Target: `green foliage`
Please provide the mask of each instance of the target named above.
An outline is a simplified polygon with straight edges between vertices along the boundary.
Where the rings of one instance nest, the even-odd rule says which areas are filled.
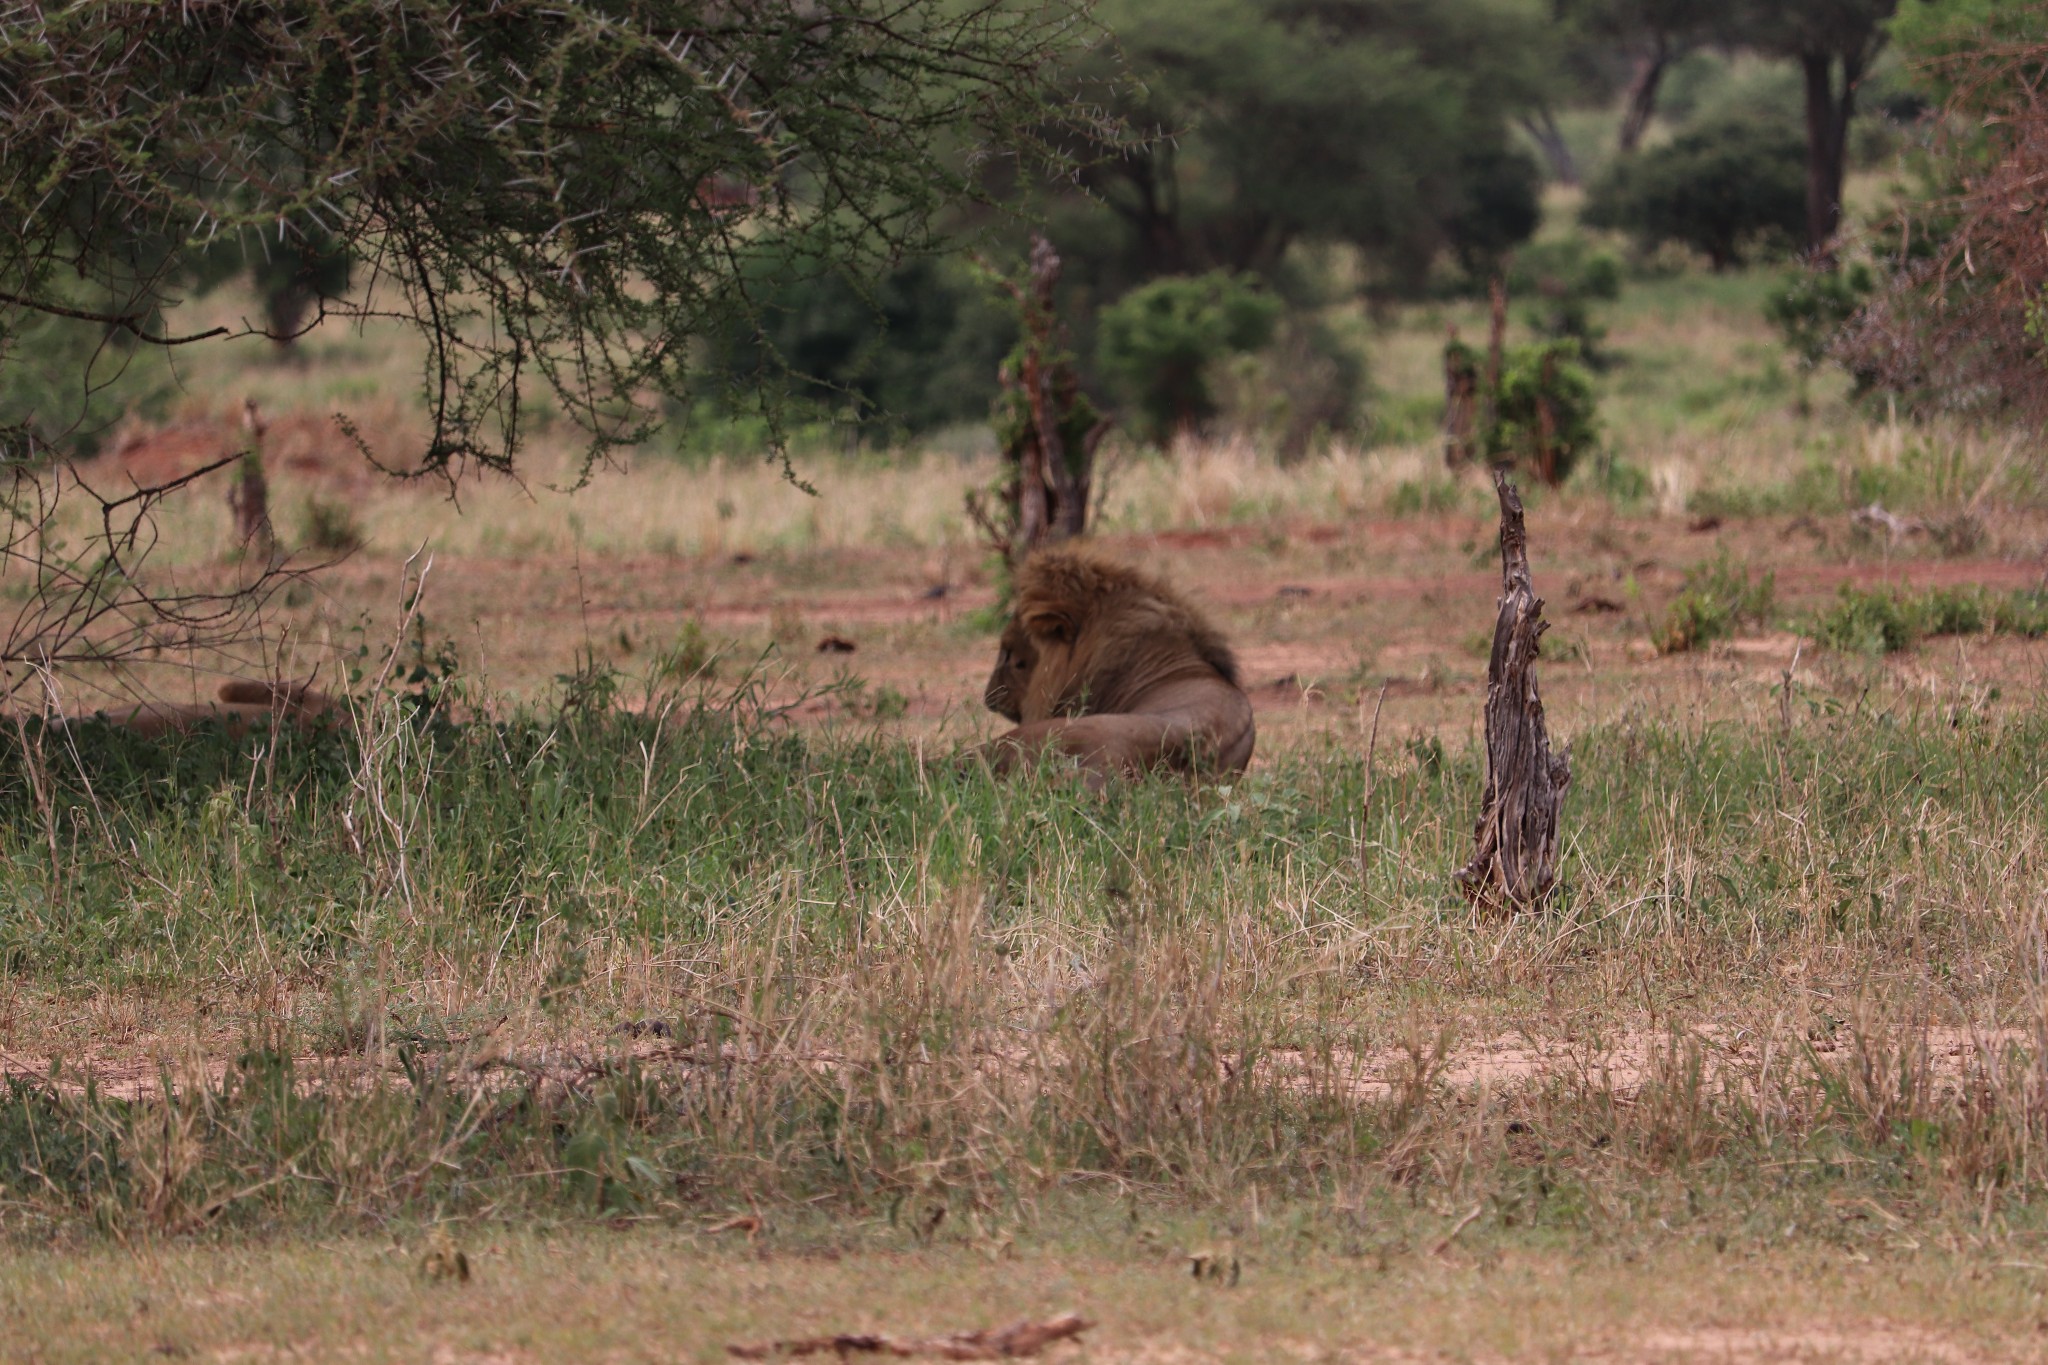
[[[1775,573],[1768,571],[1753,579],[1747,567],[1735,562],[1724,549],[1718,556],[1689,570],[1679,595],[1673,601],[1656,633],[1655,642],[1660,654],[1686,652],[1734,634],[1739,626],[1767,624],[1775,604]]]
[[[1505,348],[1498,392],[1492,397],[1493,424],[1478,434],[1480,450],[1492,462],[1509,462],[1554,486],[1567,480],[1579,460],[1597,447],[1599,434],[1593,379],[1581,362],[1577,343],[1568,339]],[[1469,364],[1484,365],[1477,353],[1463,347]]]
[[[82,458],[95,454],[115,424],[129,413],[153,413],[175,393],[175,378],[163,355],[149,348],[138,350],[131,341],[97,324],[0,307],[0,458],[37,460],[52,455]]]
[[[1717,126],[1733,120],[1753,119],[1773,123],[1795,133],[1800,131],[1804,87],[1797,65],[1748,53],[1704,47],[1693,50],[1670,67],[1660,91],[1659,112],[1679,132],[1695,126]]]
[[[785,391],[795,400],[783,420],[799,422],[810,416],[853,424],[868,440],[884,441],[984,419],[997,392],[996,370],[1017,337],[1015,316],[995,303],[974,269],[961,258],[919,256],[894,267],[874,283],[842,264],[843,253],[828,234],[812,234],[776,255],[756,257],[744,267],[755,313],[734,323],[710,348],[707,370],[735,416],[756,405],[762,389]]]
[[[1145,439],[1163,445],[1176,432],[1196,428],[1216,413],[1212,366],[1230,354],[1254,351],[1270,340],[1281,310],[1280,301],[1248,279],[1219,271],[1196,277],[1168,277],[1140,287],[1102,311],[1098,321],[1098,365],[1136,410],[1140,420],[1131,424]]]
[[[939,215],[976,190],[977,156],[959,155],[962,139],[1057,160],[1032,133],[1057,116],[1046,68],[1089,39],[1090,28],[1067,2],[959,6],[947,0],[767,0],[736,23],[720,0],[543,4],[520,0],[481,12],[460,0],[407,4],[401,21],[375,0],[136,12],[117,27],[98,9],[51,9],[0,28],[0,288],[43,309],[69,303],[63,281],[82,279],[108,328],[168,342],[159,318],[219,237],[258,233],[306,258],[375,261],[380,287],[328,306],[331,315],[399,317],[425,340],[422,383],[433,426],[424,465],[511,464],[537,392],[584,432],[590,457],[642,440],[659,419],[658,396],[689,398],[694,345],[757,317],[747,266],[799,242],[864,279],[933,245]]]
[[[1981,588],[1934,588],[1919,592],[1889,588],[1861,589],[1844,584],[1835,602],[1811,623],[1810,630],[1817,641],[1828,648],[1867,654],[1902,652],[1928,637],[1992,632],[2036,639],[2048,633],[2048,595],[2037,590],[1997,594]]]
[[[185,268],[196,292],[203,294],[236,275],[245,275],[265,305],[267,331],[279,345],[289,345],[319,320],[314,311],[345,299],[353,276],[353,261],[347,245],[318,225],[281,235],[256,229],[222,235],[192,257]]]
[[[1508,147],[1482,147],[1464,152],[1459,161],[1459,202],[1444,224],[1446,240],[1470,279],[1477,281],[1486,279],[1511,250],[1529,239],[1541,222],[1541,171],[1527,154]]]
[[[1857,262],[1841,268],[1823,270],[1802,268],[1791,271],[1766,303],[1765,316],[1780,333],[1804,370],[1818,369],[1844,327],[1868,299],[1875,284],[1868,265]]]
[[[1501,251],[1527,237],[1539,218],[1537,167],[1508,138],[1511,117],[1544,101],[1550,89],[1548,18],[1540,5],[1492,0],[1350,0],[1338,5],[1304,5],[1292,0],[1107,0],[1097,12],[1134,80],[1117,79],[1107,54],[1096,54],[1074,72],[1135,130],[1162,135],[1136,146],[1084,123],[1070,132],[1100,155],[1082,160],[1075,182],[1051,186],[1052,234],[1074,264],[1085,310],[1154,277],[1222,270],[1271,276],[1296,244],[1341,243],[1359,249],[1378,291],[1413,295],[1425,288],[1432,263],[1449,256],[1482,278]]]
[[[1601,345],[1607,330],[1592,319],[1594,303],[1617,300],[1621,295],[1622,265],[1614,254],[1593,247],[1583,236],[1574,235],[1528,245],[1516,252],[1506,282],[1510,297],[1537,300],[1526,310],[1531,327],[1543,337],[1577,342],[1582,359],[1592,368],[1602,367]]]
[[[1917,87],[1936,103],[1945,102],[1956,92],[1958,77],[1969,77],[1968,59],[1995,47],[2038,43],[2048,38],[2048,16],[2040,7],[2001,0],[1901,0],[1887,28],[1900,56],[1902,67]],[[1992,92],[1977,92],[1977,99],[1992,98]]]
[[[1705,255],[1716,271],[1740,264],[1765,242],[1797,239],[1805,225],[1805,149],[1797,134],[1774,123],[1754,118],[1736,118],[1686,130],[1667,142],[1616,164],[1590,188],[1580,220],[1588,225],[1628,232],[1645,251],[1665,242],[1677,242]]]
[[[1319,441],[1360,431],[1369,387],[1366,362],[1358,346],[1322,314],[1299,308],[1281,317],[1271,341],[1263,348],[1215,367],[1220,417],[1233,429],[1266,438],[1284,461],[1302,454]]]
[[[314,493],[307,496],[300,504],[299,543],[308,548],[331,553],[349,553],[362,547],[366,542],[365,532],[353,506],[348,502]]]

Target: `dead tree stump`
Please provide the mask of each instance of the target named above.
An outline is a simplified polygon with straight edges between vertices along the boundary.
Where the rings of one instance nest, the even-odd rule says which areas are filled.
[[[997,287],[1013,301],[1023,333],[1016,349],[999,370],[1000,394],[994,424],[1007,477],[999,489],[970,491],[966,509],[993,548],[1014,564],[1021,564],[1039,545],[1078,537],[1085,531],[1096,451],[1111,425],[1081,390],[1077,367],[1055,308],[1054,291],[1062,269],[1059,254],[1043,235],[1034,234],[1026,282],[1015,281],[983,265]]]
[[[228,501],[234,516],[237,535],[245,552],[268,560],[275,550],[275,538],[269,512],[268,491],[263,458],[263,443],[267,425],[253,399],[244,401],[243,423],[249,438],[249,445],[237,467],[237,476],[228,493]]]
[[[1555,885],[1559,858],[1559,813],[1570,778],[1569,750],[1551,753],[1534,667],[1543,630],[1542,601],[1533,594],[1522,504],[1506,469],[1496,467],[1493,476],[1499,500],[1503,587],[1490,659],[1485,714],[1486,769],[1481,812],[1475,831],[1475,855],[1456,877],[1473,902],[1497,902],[1514,909],[1538,907]]]

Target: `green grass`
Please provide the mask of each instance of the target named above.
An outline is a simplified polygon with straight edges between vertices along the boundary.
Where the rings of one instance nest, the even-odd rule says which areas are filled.
[[[397,1216],[668,1216],[819,1200],[852,1216],[897,1218],[916,1199],[1017,1215],[1079,1179],[1134,1183],[1179,1208],[1208,1209],[1252,1186],[1311,1208],[1344,1187],[1391,1198],[1424,1168],[1501,1214],[1581,1230],[1623,1193],[1703,1181],[1748,1200],[1774,1186],[2032,1198],[2046,1166],[2024,1051],[2002,1042],[1949,1080],[1917,1036],[1930,1011],[1980,1021],[2010,983],[1986,972],[2029,933],[2029,888],[2009,868],[2043,852],[2048,710],[1967,714],[1910,701],[1837,714],[1829,694],[1784,698],[1791,727],[1620,722],[1577,737],[1564,893],[1545,918],[1476,917],[1453,890],[1481,778],[1471,749],[1425,736],[1376,757],[1369,814],[1362,758],[1311,747],[1220,788],[1137,782],[1098,798],[1057,779],[1004,784],[894,742],[806,739],[780,728],[744,680],[719,699],[626,715],[585,687],[577,710],[459,728],[412,724],[388,701],[353,730],[244,748],[210,736],[159,749],[110,732],[9,747],[0,770],[0,944],[17,998],[149,1000],[170,1055],[164,1086],[104,1094],[88,1068],[13,1083],[0,1110],[0,1215],[15,1232],[344,1226]],[[1581,1044],[1628,1026],[1601,998],[1613,982],[1673,977],[1727,998],[1765,985],[1784,962],[1838,956],[1913,988],[1778,1022],[1788,1053],[1734,1056],[1657,1023],[1626,1078],[1591,1068],[1476,1097],[1444,1078],[1471,1008],[1514,1019],[1582,995]],[[212,1035],[226,1069],[180,1068],[177,1030]]]

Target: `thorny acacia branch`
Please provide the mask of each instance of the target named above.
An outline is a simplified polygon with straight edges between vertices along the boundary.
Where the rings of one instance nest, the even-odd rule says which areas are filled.
[[[101,321],[154,345],[191,341],[156,324],[191,281],[197,257],[220,239],[343,243],[366,268],[367,284],[328,313],[405,322],[427,342],[421,385],[435,428],[422,467],[451,476],[465,464],[510,467],[538,384],[587,435],[589,459],[648,435],[667,400],[687,397],[690,339],[748,323],[753,307],[738,283],[746,262],[792,232],[807,232],[860,272],[931,244],[938,209],[973,189],[974,164],[997,149],[1054,154],[1027,130],[1047,125],[1044,70],[1092,36],[1083,0],[435,0],[394,7],[380,0],[222,0],[58,6],[0,3],[0,303],[35,312]]]

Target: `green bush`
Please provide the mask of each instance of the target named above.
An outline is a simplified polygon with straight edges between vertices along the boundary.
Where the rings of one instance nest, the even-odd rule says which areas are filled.
[[[1843,585],[1835,603],[1812,622],[1812,633],[1819,644],[1834,649],[1871,654],[1899,652],[1928,637],[1989,633],[2038,638],[2048,634],[2048,591],[2030,590],[1998,595],[1979,587],[1935,588],[1917,593],[1888,588],[1865,590]]]
[[[1495,399],[1493,428],[1484,435],[1484,450],[1494,462],[1512,462],[1554,487],[1567,479],[1581,456],[1596,448],[1598,437],[1595,398],[1590,374],[1580,362],[1579,345],[1570,339],[1508,348],[1503,358],[1500,387]]]
[[[1765,303],[1765,317],[1779,332],[1804,369],[1810,371],[1820,366],[1837,335],[1870,295],[1874,281],[1868,265],[1856,263],[1844,268],[1830,270],[1798,269],[1791,272]]]
[[[1232,427],[1268,439],[1284,461],[1303,454],[1313,446],[1332,437],[1355,434],[1362,428],[1368,373],[1361,350],[1314,312],[1294,312],[1282,319],[1271,342],[1257,353],[1236,358],[1220,372],[1216,395],[1220,419]]]
[[[1740,264],[1759,243],[1779,235],[1795,240],[1805,224],[1805,150],[1796,131],[1756,118],[1734,117],[1695,127],[1662,145],[1615,164],[1590,188],[1580,220],[1586,225],[1629,232],[1645,251],[1675,241],[1705,254],[1716,271]]]
[[[691,414],[692,443],[726,441],[756,451],[774,435],[754,413],[764,392],[791,398],[780,415],[784,437],[812,422],[852,423],[867,440],[886,441],[984,419],[997,393],[997,366],[1016,340],[1015,318],[993,300],[966,261],[920,256],[904,262],[871,286],[832,264],[833,242],[823,236],[788,243],[782,252],[749,258],[747,287],[758,306],[757,326],[737,327],[708,341],[705,374],[726,396],[708,413]],[[722,432],[716,417],[738,418],[732,430]]]
[[[111,429],[128,413],[157,411],[175,390],[174,378],[161,347],[140,346],[101,325],[13,309],[0,309],[0,458],[37,460],[54,455],[82,458],[95,454]]]
[[[1166,277],[1138,287],[1102,311],[1098,318],[1097,355],[1099,367],[1137,412],[1138,421],[1129,423],[1143,439],[1162,444],[1176,431],[1195,428],[1217,412],[1211,366],[1228,356],[1258,350],[1272,338],[1282,304],[1247,278],[1219,271],[1196,277]]]
[[[1724,550],[1719,556],[1688,571],[1682,590],[1667,612],[1655,638],[1659,653],[1685,652],[1734,634],[1738,625],[1762,625],[1770,618],[1775,602],[1775,576],[1770,571],[1755,579]]]
[[[1909,648],[1923,635],[1914,602],[1891,590],[1862,590],[1846,584],[1840,588],[1836,602],[1815,621],[1812,634],[1823,647],[1849,652],[1872,654],[1896,652]]]
[[[2048,590],[2018,591],[2005,598],[1994,600],[1991,606],[1991,627],[1995,633],[2015,635],[2031,639],[2048,636]]]
[[[299,515],[300,524],[299,541],[306,548],[345,555],[361,548],[366,542],[366,535],[353,505],[345,501],[311,494],[300,504]]]

